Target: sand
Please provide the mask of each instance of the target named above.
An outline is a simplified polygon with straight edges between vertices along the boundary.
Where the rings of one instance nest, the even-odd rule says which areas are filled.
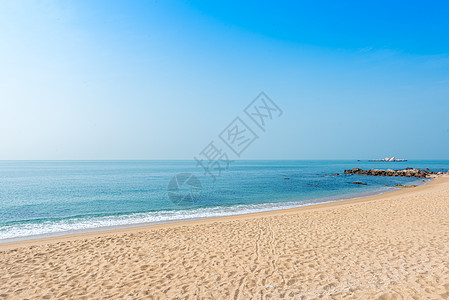
[[[424,186],[406,189],[368,198],[287,210],[155,226],[13,243],[0,245],[0,298],[13,299],[37,298],[52,299],[60,298],[87,299],[103,298],[190,299],[343,299],[449,299],[449,177],[443,176]]]

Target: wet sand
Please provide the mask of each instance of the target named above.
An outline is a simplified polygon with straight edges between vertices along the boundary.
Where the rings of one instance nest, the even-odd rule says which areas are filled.
[[[449,177],[443,176],[423,186],[404,189],[377,196],[285,210],[211,219],[174,223],[4,244],[0,244],[0,298],[13,299],[38,298],[50,299],[59,298],[92,298],[201,299],[311,299],[320,298],[339,299],[343,298],[370,299],[449,299]]]

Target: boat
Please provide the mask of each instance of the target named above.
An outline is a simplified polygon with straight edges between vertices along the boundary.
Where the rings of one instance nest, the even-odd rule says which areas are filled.
[[[394,157],[388,158],[390,157],[385,157],[387,158],[374,160],[368,160],[371,162],[405,162],[408,160],[406,159],[401,159]]]

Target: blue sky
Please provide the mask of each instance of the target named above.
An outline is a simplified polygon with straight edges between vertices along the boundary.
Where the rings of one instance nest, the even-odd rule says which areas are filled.
[[[259,131],[260,138],[244,152],[243,159],[367,159],[394,155],[411,159],[449,159],[449,4],[444,1],[419,2],[413,1],[383,1],[362,3],[358,1],[307,1],[155,1],[0,1],[0,159],[192,159],[237,116],[243,116],[243,109],[261,91],[265,91],[284,111],[282,117],[271,122],[265,133]]]

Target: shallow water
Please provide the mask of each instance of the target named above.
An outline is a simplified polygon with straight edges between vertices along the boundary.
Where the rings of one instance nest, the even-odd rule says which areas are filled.
[[[384,169],[388,168],[401,169],[408,167],[429,168],[434,171],[449,168],[449,161],[414,161],[390,163],[360,161],[235,161],[214,180],[192,161],[0,161],[0,240],[49,234],[58,234],[82,230],[93,230],[106,227],[139,224],[148,224],[178,220],[205,218],[277,209],[331,201],[387,191],[397,184],[415,184],[423,183],[422,179],[397,177],[343,176],[324,176],[356,167],[367,169],[374,168]],[[194,174],[201,185],[201,193],[196,185],[194,201],[176,201],[191,190],[187,184],[174,197],[169,197],[167,190],[170,180],[178,173]],[[368,185],[354,185],[354,181],[364,182]]]

